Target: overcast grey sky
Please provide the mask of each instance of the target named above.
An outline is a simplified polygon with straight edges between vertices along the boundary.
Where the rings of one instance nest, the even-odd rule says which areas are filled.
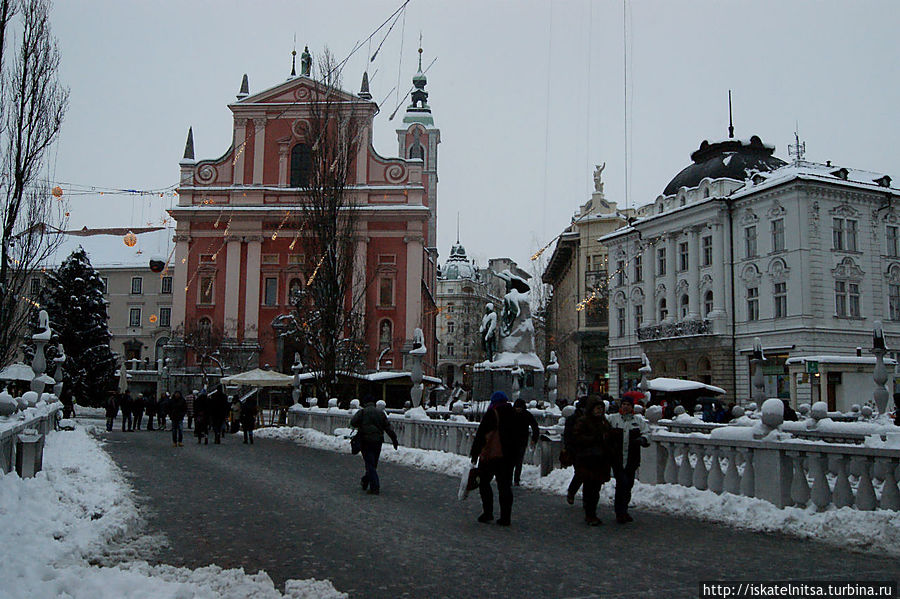
[[[685,0],[517,2],[412,0],[369,68],[374,99],[383,104],[375,122],[375,148],[383,155],[395,155],[403,108],[388,121],[399,99],[408,89],[415,70],[419,33],[423,36],[425,65],[438,58],[428,73],[429,103],[443,138],[439,150],[439,250],[444,261],[455,238],[458,212],[463,245],[482,263],[489,257],[508,256],[525,265],[532,252],[566,226],[577,207],[591,196],[593,164],[605,161],[606,197],[626,207],[651,203],[703,140],[727,137],[727,89],[733,89],[736,137],[759,134],[784,160],[797,123],[809,159],[888,173],[897,179],[900,93],[896,70],[900,13],[896,0],[839,2]],[[188,126],[193,126],[197,159],[219,157],[231,143],[231,114],[225,105],[234,100],[243,74],[248,73],[251,94],[281,82],[289,75],[293,37],[316,55],[325,45],[342,58],[402,4],[402,0],[238,1],[157,0],[153,2],[56,0],[52,21],[62,54],[61,78],[71,89],[71,103],[58,148],[52,156],[56,180],[100,187],[161,188],[175,184]],[[160,200],[84,195],[69,197],[72,226],[137,226],[163,218]],[[350,59],[343,73],[345,89],[356,91],[370,51],[368,45]],[[387,28],[373,38],[373,53]]]

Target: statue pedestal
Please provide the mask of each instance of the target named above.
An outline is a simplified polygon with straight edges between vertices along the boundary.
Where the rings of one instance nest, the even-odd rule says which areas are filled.
[[[472,401],[489,401],[492,393],[496,391],[504,391],[512,402],[513,398],[513,366],[492,368],[476,364],[473,369]],[[525,372],[524,379],[524,384],[521,385],[519,397],[527,403],[532,400],[547,401],[544,392],[545,373],[541,370],[535,370],[524,367]]]

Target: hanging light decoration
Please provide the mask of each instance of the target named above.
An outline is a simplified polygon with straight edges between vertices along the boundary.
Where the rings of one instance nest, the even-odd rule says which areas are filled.
[[[127,247],[131,247],[135,246],[137,241],[137,237],[133,232],[129,230],[123,237],[123,241]]]
[[[153,314],[149,316],[149,321],[151,324],[156,323],[158,319],[157,315]]]
[[[165,267],[166,262],[162,257],[157,255],[150,258],[149,265],[151,271],[155,273],[160,273]]]
[[[59,200],[60,199],[61,199],[63,195],[63,191],[61,187],[59,186],[55,186],[52,190],[52,196]]]

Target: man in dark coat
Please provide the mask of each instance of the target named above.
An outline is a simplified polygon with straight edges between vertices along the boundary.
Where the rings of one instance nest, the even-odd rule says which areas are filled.
[[[132,416],[132,403],[133,403],[128,391],[126,391],[120,395],[120,406],[122,413],[122,431],[125,432],[134,430]]]
[[[610,427],[605,416],[605,404],[596,396],[589,396],[582,415],[572,428],[570,441],[573,454],[574,469],[583,484],[583,503],[586,524],[593,526],[601,524],[601,520],[596,516],[601,486],[610,479],[609,448],[609,439]]]
[[[228,399],[223,386],[220,383],[208,397],[207,401],[207,405],[210,417],[210,420],[214,435],[214,444],[220,444],[224,426],[229,410]]]
[[[243,443],[253,444],[253,431],[255,427],[258,409],[258,406],[255,394],[247,398],[241,403],[240,416],[240,421],[244,436]]]
[[[525,402],[521,399],[517,399],[514,403],[514,407],[516,416],[516,428],[520,435],[518,451],[514,471],[514,484],[519,487],[520,483],[522,467],[529,440],[529,428],[531,432],[530,442],[534,445],[538,442],[540,431],[538,424],[532,413],[527,410]]]
[[[576,401],[575,410],[570,416],[566,418],[563,435],[563,448],[571,461],[574,457],[575,451],[572,434],[576,423],[583,414],[583,407],[585,400]],[[574,505],[575,497],[582,484],[582,480],[577,470],[574,473],[567,490],[567,503]],[[570,463],[563,466],[573,465]]]
[[[208,444],[209,408],[208,396],[204,387],[195,397],[193,403],[193,410],[195,421],[195,434],[198,439],[198,444],[204,443]]]
[[[501,391],[497,391],[492,394],[488,410],[483,416],[475,436],[470,455],[474,465],[477,461],[480,478],[479,489],[482,501],[483,513],[479,516],[478,521],[484,523],[493,521],[493,495],[491,487],[491,479],[496,478],[497,482],[500,510],[500,517],[497,521],[498,525],[509,526],[511,519],[511,511],[513,500],[512,485],[513,471],[521,437],[514,408],[510,405],[507,395]],[[481,452],[491,445],[488,437],[492,433],[498,435],[502,456],[490,458]]]
[[[634,415],[634,406],[633,401],[627,398],[623,398],[620,405],[618,414],[612,414],[608,420],[611,428],[609,435],[610,462],[616,481],[614,504],[617,522],[621,524],[633,521],[628,511],[635,474],[640,464],[640,448],[649,446],[649,440],[646,436],[649,432],[649,427],[643,419]]]
[[[111,433],[113,426],[113,422],[119,411],[119,404],[116,396],[116,392],[111,391],[108,397],[105,405],[106,425],[106,430]]]
[[[170,405],[171,397],[167,391],[160,396],[157,408],[157,418],[158,428],[164,431],[166,426],[166,419],[170,412]]]
[[[377,468],[385,433],[391,440],[396,451],[398,447],[398,439],[383,409],[376,406],[375,400],[372,395],[366,395],[363,399],[364,407],[356,412],[351,419],[350,423],[352,427],[356,428],[360,443],[360,449],[365,465],[365,473],[361,480],[361,487],[370,494],[376,495],[380,493],[380,482],[377,472]]]
[[[143,394],[139,393],[134,400],[132,410],[133,413],[134,429],[140,431],[145,407]]]
[[[183,446],[183,432],[182,427],[184,417],[187,411],[187,405],[185,399],[180,391],[175,391],[169,403],[169,411],[172,424],[172,430],[173,446]]]
[[[146,431],[153,431],[154,429],[153,423],[156,416],[157,406],[157,402],[155,397],[152,393],[148,393],[144,399],[146,413],[148,418],[147,427]]]

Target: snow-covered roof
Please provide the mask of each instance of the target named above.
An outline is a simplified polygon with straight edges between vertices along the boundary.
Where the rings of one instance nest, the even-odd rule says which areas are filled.
[[[889,184],[890,177],[885,180],[886,174],[858,169],[851,169],[839,166],[801,161],[790,164],[770,172],[759,173],[755,176],[757,183],[752,180],[748,180],[745,186],[732,194],[730,198],[738,198],[784,183],[793,179],[801,179],[825,182],[837,183],[863,189],[876,190],[881,189],[895,192],[900,191],[896,188],[883,185],[879,183],[886,180]]]
[[[84,248],[94,268],[122,268],[149,267],[150,257],[160,257],[165,261],[174,246],[172,239],[174,230],[166,228],[155,228],[147,230],[136,229],[135,234],[138,242],[132,247],[126,246],[122,238],[128,229],[96,229],[97,234],[82,234],[90,231],[83,231],[64,233],[61,244],[44,264],[54,267],[59,265],[80,246]]]
[[[809,356],[793,357],[786,360],[786,364],[804,364],[808,362],[816,362],[824,364],[865,364],[874,365],[877,359],[873,356],[855,356],[827,355],[813,355]],[[894,366],[897,362],[893,359],[885,357],[883,363]]]
[[[657,377],[648,381],[650,391],[667,392],[675,392],[695,390],[706,390],[715,393],[724,395],[726,393],[724,389],[694,381],[661,377]]]
[[[345,372],[340,372],[339,375],[366,381],[379,382],[407,378],[411,378],[411,373],[408,371],[378,371],[372,373],[364,374]],[[299,382],[307,382],[315,379],[322,374],[319,372],[308,372],[299,374]],[[442,380],[434,376],[423,375],[423,381],[427,383],[440,384]]]

